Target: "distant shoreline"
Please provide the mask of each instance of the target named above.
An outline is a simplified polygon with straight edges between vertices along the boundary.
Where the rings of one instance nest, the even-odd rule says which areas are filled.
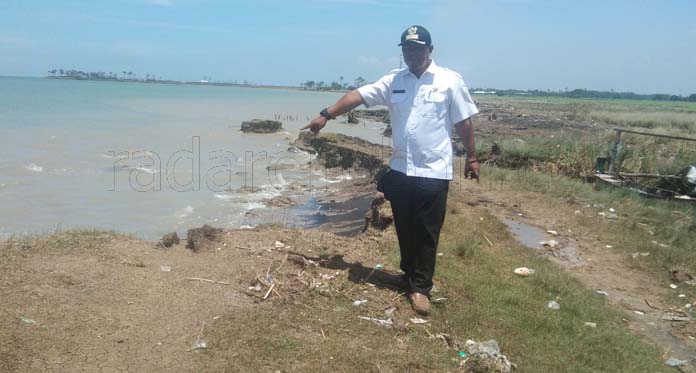
[[[109,79],[111,78],[97,79],[67,76],[45,76],[44,79],[68,80],[91,81],[99,81],[125,83],[163,84],[180,85],[208,86],[225,87],[257,88],[258,89],[276,89],[302,91],[317,92],[342,93],[348,92],[348,90],[341,90],[309,89],[304,87],[296,86],[268,85],[247,84],[216,82],[177,81],[175,80],[150,80],[128,79]]]

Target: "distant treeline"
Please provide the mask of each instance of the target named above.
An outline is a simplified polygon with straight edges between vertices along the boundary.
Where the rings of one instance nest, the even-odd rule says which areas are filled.
[[[507,89],[503,90],[488,88],[484,89],[476,88],[471,92],[484,92],[501,96],[517,96],[521,95],[549,97],[582,98],[611,99],[651,100],[662,101],[683,101],[696,102],[696,94],[692,94],[688,96],[661,94],[639,94],[631,92],[599,91],[583,89],[578,89],[561,91],[525,90]]]
[[[69,69],[71,70],[58,69],[48,70],[49,77],[59,77],[75,79],[96,80],[120,80],[143,81],[163,81],[162,77],[151,74],[147,74],[143,77],[138,77],[138,75],[129,71],[123,71],[119,73],[109,72],[87,72],[79,70]]]
[[[333,81],[329,83],[322,81],[307,81],[300,84],[300,86],[306,89],[315,90],[352,90],[363,86],[368,83],[365,79],[361,77],[357,77],[353,82],[344,82],[344,77],[340,76],[338,81]]]

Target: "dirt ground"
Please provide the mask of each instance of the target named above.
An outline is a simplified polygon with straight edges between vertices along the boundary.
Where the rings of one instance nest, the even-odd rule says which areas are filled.
[[[195,349],[203,347],[209,330],[221,316],[243,312],[259,302],[286,302],[337,277],[356,283],[367,277],[381,255],[382,238],[368,235],[349,239],[315,230],[302,231],[270,229],[225,231],[209,246],[196,253],[186,249],[186,240],[168,249],[157,248],[151,243],[115,235],[98,233],[99,247],[82,248],[80,241],[71,242],[71,234],[49,236],[51,242],[36,241],[32,244],[3,250],[0,267],[2,296],[0,343],[0,371],[197,371],[202,366]],[[370,276],[376,291],[389,286],[390,277],[381,272]],[[376,299],[394,299],[394,287],[385,290],[387,296],[371,296]],[[225,361],[219,361],[217,367],[225,367]],[[277,284],[269,291],[269,283]],[[402,302],[398,296],[392,302]]]

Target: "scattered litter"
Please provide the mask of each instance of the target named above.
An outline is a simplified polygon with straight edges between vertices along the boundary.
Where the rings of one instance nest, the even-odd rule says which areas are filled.
[[[444,297],[440,297],[432,300],[431,303],[438,304],[444,303],[446,302],[448,298]]]
[[[615,220],[618,219],[618,215],[614,213],[611,213],[607,215],[607,219]]]
[[[396,307],[392,306],[385,310],[385,315],[391,317],[397,309]]]
[[[601,295],[605,296],[609,296],[608,292],[601,290],[596,290],[595,293]]]
[[[552,300],[548,302],[547,307],[552,310],[559,310],[560,308],[560,304],[554,300]]]
[[[383,265],[381,264],[376,264],[374,268],[375,270],[379,270],[383,269]]]
[[[543,246],[547,246],[553,248],[557,246],[558,244],[558,242],[554,240],[551,240],[547,241],[540,241],[539,244]]]
[[[614,211],[615,213],[615,209],[613,208],[609,208],[609,211],[613,213]]]
[[[420,318],[411,318],[410,321],[414,324],[424,324],[429,322],[430,321]]]
[[[522,277],[526,277],[530,275],[531,274],[535,273],[535,271],[534,269],[530,269],[526,267],[519,267],[514,270],[514,274],[515,274]]]
[[[367,300],[357,300],[353,302],[352,305],[357,307],[363,305],[367,303]]]
[[[613,246],[611,245],[606,245],[606,248],[609,249],[613,248]]]
[[[693,306],[691,304],[687,304],[683,307],[687,308],[691,308]]]
[[[640,257],[638,256],[646,257],[650,255],[650,253],[648,252],[636,252],[632,254],[632,256],[634,259]]]
[[[25,323],[30,325],[35,324],[35,321],[31,319],[23,317],[19,317],[21,318],[19,319]]]
[[[633,312],[638,315],[645,315],[645,313],[641,311],[635,310]]]
[[[574,212],[576,215],[581,213],[581,211],[579,210],[577,210]]]
[[[598,215],[601,216],[605,217],[606,215],[606,213],[602,212],[598,212]]]
[[[687,361],[678,359],[673,357],[665,361],[665,364],[671,367],[677,367],[683,365],[687,363]]]
[[[597,326],[597,324],[593,322],[585,322],[584,325],[591,328],[596,328]]]
[[[438,253],[437,256],[443,256],[443,253]]]
[[[206,349],[207,347],[207,345],[205,341],[201,340],[197,340],[194,344],[192,348],[186,351],[186,352],[190,352],[196,350],[202,349]]]
[[[325,280],[331,280],[335,278],[335,275],[331,275],[323,274],[323,273],[319,275],[320,277],[321,278]]]
[[[161,273],[162,272],[171,272],[171,266],[160,266]]]
[[[680,298],[684,298],[687,296],[684,294],[679,294],[678,297]]]
[[[547,233],[552,234],[550,235],[557,236],[558,234],[558,232],[554,230],[547,230]]]
[[[387,328],[391,328],[393,326],[393,322],[392,318],[386,319],[381,319],[366,317],[362,316],[358,316],[359,319],[370,321],[378,325],[383,326]]]
[[[248,290],[258,292],[262,291],[261,284],[257,282],[254,286],[250,286],[249,285]]]
[[[673,289],[677,289],[678,287],[678,286],[674,284],[670,284],[669,287]]]
[[[277,248],[284,248],[285,246],[285,244],[279,241],[275,241],[274,245],[276,249]]]
[[[523,216],[523,214],[521,213],[517,213],[517,216]]]
[[[460,357],[465,358],[460,362],[460,366],[466,371],[471,372],[495,372],[508,373],[512,371],[512,367],[517,367],[509,361],[506,356],[502,354],[496,340],[491,340],[480,343],[472,340],[467,340],[459,353]]]

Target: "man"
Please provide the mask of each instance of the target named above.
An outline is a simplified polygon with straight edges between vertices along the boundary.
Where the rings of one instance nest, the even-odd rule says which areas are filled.
[[[430,58],[433,48],[430,34],[423,26],[414,25],[402,33],[400,44],[407,69],[394,70],[374,83],[359,88],[346,94],[332,106],[321,111],[320,115],[303,128],[318,133],[330,119],[348,112],[361,104],[366,106],[387,105],[391,117],[393,152],[390,161],[390,170],[383,178],[381,184],[386,198],[391,202],[401,254],[401,267],[411,288],[410,299],[413,309],[420,314],[427,314],[429,310],[429,293],[432,288],[439,234],[445,217],[448,187],[453,175],[453,164],[451,130],[455,127],[467,150],[465,177],[479,178],[479,166],[475,153],[475,145],[471,119],[478,111],[460,75],[450,70],[437,66]]]

